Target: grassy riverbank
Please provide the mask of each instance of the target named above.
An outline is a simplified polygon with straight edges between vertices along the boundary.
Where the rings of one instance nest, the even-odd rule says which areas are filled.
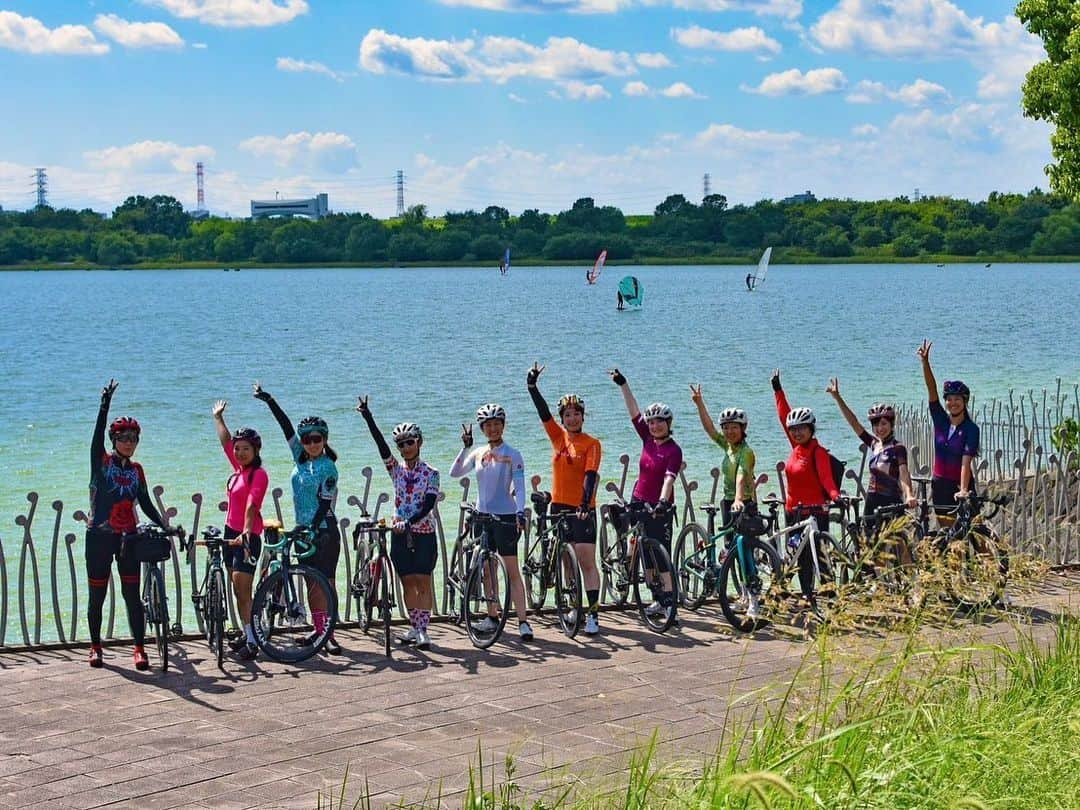
[[[24,263],[12,265],[0,265],[0,271],[35,271],[39,270],[98,271],[159,269],[179,270],[196,269],[270,269],[349,268],[363,269],[396,267],[405,268],[497,268],[492,262],[462,261],[387,262],[326,262],[300,263],[219,262],[207,261],[188,262],[158,261],[115,266],[78,262],[48,263]],[[1080,256],[1023,256],[1017,255],[979,256],[928,255],[917,257],[899,257],[891,255],[857,255],[846,257],[825,257],[777,249],[772,256],[772,265],[900,264],[941,264],[1080,263]],[[647,257],[630,260],[612,260],[607,262],[607,267],[628,266],[750,266],[756,264],[757,256],[696,256],[692,257]],[[514,261],[514,268],[535,267],[592,267],[593,261],[566,261],[556,262],[540,259],[522,259]]]
[[[731,715],[754,718],[728,722],[728,734],[714,758],[705,764],[661,764],[652,746],[637,753],[625,775],[613,784],[570,789],[577,771],[551,777],[551,790],[528,792],[515,783],[512,761],[489,764],[471,774],[472,789],[461,806],[478,810],[657,808],[1007,808],[1011,810],[1075,807],[1080,787],[1080,621],[1074,617],[1060,620],[1053,644],[1044,648],[1023,634],[1012,648],[962,645],[937,651],[923,647],[913,634],[873,656],[855,656],[851,637],[821,637],[805,658],[798,676],[789,685],[763,688],[734,702]],[[320,807],[338,807],[350,792],[347,785],[340,796],[320,798]],[[427,806],[443,806],[436,797]]]

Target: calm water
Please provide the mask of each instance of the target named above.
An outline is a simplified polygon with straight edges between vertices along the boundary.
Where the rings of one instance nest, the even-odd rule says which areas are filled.
[[[605,476],[616,476],[619,452],[635,452],[636,440],[616,388],[603,371],[616,364],[624,370],[642,406],[656,398],[670,403],[692,477],[706,478],[717,456],[698,424],[686,384],[702,381],[711,412],[732,404],[748,409],[752,443],[765,470],[788,452],[773,409],[769,375],[779,365],[792,402],[818,412],[821,439],[841,456],[854,456],[858,443],[823,390],[830,375],[840,376],[842,393],[859,413],[873,400],[915,400],[925,396],[915,348],[924,335],[935,340],[933,359],[939,379],[962,377],[978,395],[1049,386],[1057,375],[1072,383],[1080,377],[1076,323],[1080,305],[1080,265],[862,266],[774,266],[765,285],[752,295],[742,288],[747,267],[610,267],[596,288],[585,286],[583,268],[519,268],[506,278],[491,270],[442,269],[84,272],[0,272],[3,395],[0,399],[0,528],[11,574],[20,529],[14,523],[31,488],[43,495],[38,538],[47,539],[53,499],[85,509],[89,443],[101,386],[113,375],[120,381],[112,414],[132,413],[144,430],[137,458],[189,523],[192,491],[221,495],[228,469],[216,440],[209,409],[216,398],[227,398],[229,427],[251,424],[261,431],[272,485],[288,489],[289,453],[266,407],[250,397],[251,381],[260,380],[295,420],[312,413],[328,419],[346,493],[358,492],[364,465],[379,465],[375,448],[353,407],[357,393],[369,393],[374,413],[385,431],[406,418],[423,425],[427,459],[445,471],[459,448],[460,427],[484,401],[499,401],[509,410],[507,440],[524,452],[528,473],[547,473],[550,450],[525,390],[524,375],[534,359],[548,364],[540,385],[551,403],[569,389],[586,397],[588,430],[605,441]],[[631,271],[646,287],[644,311],[619,313],[614,308],[616,282]]]

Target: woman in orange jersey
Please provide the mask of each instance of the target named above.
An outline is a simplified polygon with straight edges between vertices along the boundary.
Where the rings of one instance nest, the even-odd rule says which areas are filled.
[[[568,515],[571,536],[582,571],[589,607],[584,632],[592,636],[599,632],[598,611],[600,579],[595,560],[595,548],[597,533],[595,502],[601,458],[601,444],[597,439],[583,432],[585,409],[584,400],[576,394],[567,394],[559,399],[558,410],[561,426],[557,425],[536,383],[545,367],[535,363],[526,376],[529,393],[553,448],[552,467],[552,500],[550,511],[552,518]]]

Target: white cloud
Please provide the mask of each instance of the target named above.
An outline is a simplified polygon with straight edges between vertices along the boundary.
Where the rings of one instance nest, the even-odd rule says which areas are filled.
[[[746,130],[730,124],[712,124],[694,136],[693,143],[700,147],[709,147],[721,149],[742,149],[754,151],[770,151],[788,148],[806,137],[797,131],[779,132],[764,130]]]
[[[84,25],[63,25],[51,30],[36,18],[23,16],[13,12],[0,10],[0,48],[38,55],[43,54],[74,55],[103,55],[109,51],[109,45],[97,41],[92,31]]]
[[[795,68],[766,76],[757,87],[742,86],[743,91],[772,96],[795,95],[815,95],[841,91],[846,85],[846,78],[838,68],[824,68],[808,70],[805,74]]]
[[[864,123],[865,124],[858,125],[852,128],[852,133],[859,137],[867,137],[877,135],[880,131],[878,127],[872,124]]]
[[[512,92],[508,94],[508,98],[512,101],[519,104],[525,104],[528,102],[524,98]]]
[[[623,95],[636,97],[649,96],[652,92],[648,85],[641,81],[632,81],[623,86]]]
[[[356,145],[348,135],[332,132],[318,132],[313,134],[306,131],[301,131],[281,137],[270,135],[261,135],[248,138],[239,144],[239,148],[259,158],[270,159],[280,166],[303,166],[315,170],[334,172],[345,171],[357,165],[358,153]]]
[[[684,10],[714,12],[747,12],[762,16],[778,16],[790,19],[800,17],[802,10],[802,0],[438,0],[442,5],[503,12],[564,12],[585,14],[616,13],[637,6],[651,7],[668,6]]]
[[[740,28],[725,32],[708,29],[695,25],[685,28],[673,28],[670,33],[673,39],[679,44],[687,48],[737,52],[753,52],[779,54],[782,49],[780,43],[770,37],[759,27]]]
[[[1044,55],[1041,42],[1035,35],[1028,33],[1014,16],[1008,15],[999,22],[984,22],[983,17],[972,17],[948,0],[841,0],[838,4],[819,18],[810,29],[811,39],[826,50],[851,50],[879,56],[922,60],[963,58],[985,73],[978,85],[979,97],[998,98],[1017,95],[1025,73]]]
[[[691,87],[687,84],[683,82],[676,82],[660,91],[661,95],[670,98],[683,98],[702,99],[706,97],[699,94]]]
[[[327,76],[339,82],[343,81],[341,75],[320,62],[300,60],[294,59],[290,57],[278,57],[276,61],[276,66],[277,70],[285,72],[309,72]]]
[[[141,0],[144,4],[162,8],[178,18],[194,20],[205,24],[222,27],[266,27],[287,23],[309,11],[308,0]]]
[[[531,78],[557,82],[593,82],[600,78],[631,75],[637,71],[629,53],[598,49],[570,37],[550,37],[542,47],[511,37],[485,37],[478,45],[472,40],[439,40],[403,37],[373,28],[363,38],[360,48],[359,63],[362,68],[376,74],[395,73],[423,79],[449,81],[476,81],[485,80],[501,83],[520,78]]]
[[[889,124],[890,131],[906,137],[916,134],[926,137],[947,138],[951,143],[961,144],[993,140],[1000,133],[999,122],[1004,111],[1001,105],[991,104],[967,103],[947,112],[937,113],[927,109],[916,112],[898,114]]]
[[[610,98],[610,93],[601,85],[593,83],[592,84],[575,80],[562,84],[567,97],[573,100],[595,101]]]
[[[672,67],[673,65],[666,55],[662,53],[638,53],[634,58],[636,63],[641,67],[655,69]]]
[[[95,18],[94,27],[98,32],[127,48],[182,48],[185,42],[176,31],[166,24],[158,22],[131,22],[112,14],[102,14]]]
[[[197,49],[207,49],[208,47],[207,43],[201,42],[192,43],[192,48]]]
[[[932,103],[949,101],[950,95],[948,90],[941,85],[918,77],[914,82],[892,90],[881,82],[865,80],[860,81],[844,99],[850,103],[867,104],[890,100],[897,101],[908,106],[924,106]]]
[[[116,146],[84,152],[84,158],[91,167],[103,170],[131,172],[194,172],[196,162],[211,160],[215,155],[215,150],[207,145],[187,147],[171,142],[147,140],[123,146]]]

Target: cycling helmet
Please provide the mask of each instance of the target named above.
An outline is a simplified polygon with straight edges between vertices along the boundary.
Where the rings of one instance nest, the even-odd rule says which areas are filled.
[[[722,410],[718,416],[718,420],[721,426],[728,423],[733,423],[738,424],[745,429],[748,425],[748,417],[743,409],[731,407]]]
[[[232,442],[235,443],[238,441],[246,441],[250,443],[256,451],[260,451],[262,444],[261,436],[255,429],[248,427],[241,427],[233,432],[232,437]]]
[[[790,411],[786,418],[785,425],[789,429],[799,426],[805,426],[814,427],[816,424],[816,417],[810,408],[800,407]]]
[[[325,420],[320,417],[314,416],[310,416],[301,420],[298,425],[297,431],[301,437],[311,433],[321,433],[324,437],[328,438],[328,426]]]
[[[579,395],[571,393],[560,398],[558,402],[558,411],[561,416],[567,407],[573,407],[579,410],[584,414],[585,410],[585,405],[584,401]]]
[[[479,407],[476,413],[476,422],[481,425],[485,422],[494,419],[502,420],[505,424],[506,418],[506,414],[504,408],[500,405],[496,403],[487,403]]]
[[[668,405],[661,402],[654,402],[645,409],[642,415],[646,421],[653,419],[663,419],[670,422],[673,418],[673,413]]]
[[[141,435],[141,428],[139,422],[132,417],[128,416],[122,416],[113,420],[109,428],[109,435],[111,439],[122,432],[131,431]]]
[[[896,416],[895,411],[892,405],[884,403],[875,403],[868,409],[868,419],[872,422],[882,418],[888,419],[890,422],[895,423]]]
[[[944,382],[943,390],[945,396],[954,395],[961,395],[966,401],[970,396],[970,390],[966,384],[958,380],[953,380]]]
[[[420,428],[417,424],[410,422],[404,422],[397,425],[393,430],[392,437],[395,442],[398,442],[409,439],[422,440],[422,432]]]

